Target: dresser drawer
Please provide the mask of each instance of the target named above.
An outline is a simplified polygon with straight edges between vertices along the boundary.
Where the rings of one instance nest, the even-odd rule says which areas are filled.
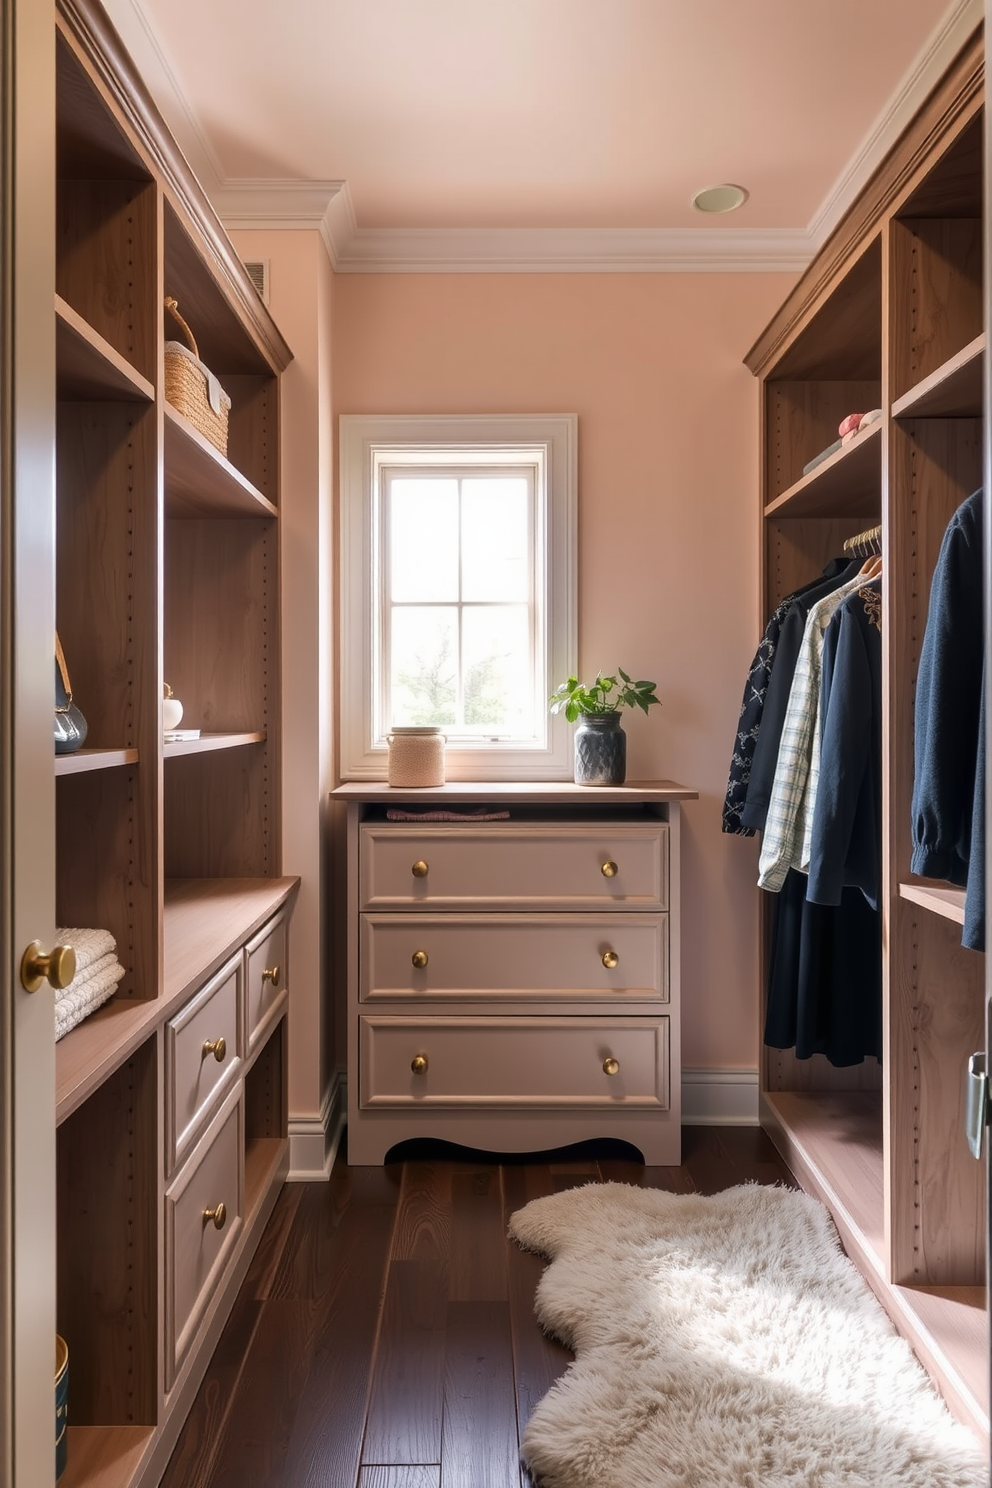
[[[360,922],[360,1000],[367,1002],[386,999],[602,999],[606,997],[668,1001],[668,915],[596,913],[582,915],[558,914],[364,914]]]
[[[248,1053],[252,1052],[266,1030],[274,1021],[285,999],[288,982],[287,954],[288,944],[287,932],[288,922],[282,914],[265,925],[262,929],[246,946],[246,1035]]]
[[[360,1073],[360,1104],[363,1108],[472,1107],[498,1108],[643,1107],[669,1109],[669,1023],[667,1018],[522,1017],[432,1018],[369,1014],[359,1019]]]
[[[166,1195],[166,1364],[167,1388],[173,1384],[188,1348],[217,1287],[241,1229],[243,1210],[243,1119],[240,1099],[233,1094]]]
[[[166,1025],[165,1037],[167,1169],[170,1173],[187,1152],[210,1110],[215,1108],[242,1068],[240,1031],[243,960],[240,950]]]
[[[360,847],[360,905],[361,909],[472,908],[609,909],[664,909],[668,907],[668,826],[663,822],[642,825],[565,824],[445,826],[369,823],[362,825]]]

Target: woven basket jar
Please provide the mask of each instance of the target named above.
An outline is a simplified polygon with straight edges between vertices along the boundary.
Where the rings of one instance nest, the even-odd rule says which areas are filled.
[[[386,738],[389,746],[388,759],[388,783],[390,787],[423,788],[442,785],[445,781],[445,737],[440,727],[395,727]]]
[[[190,345],[186,346],[177,341],[166,341],[165,346],[165,398],[180,413],[217,449],[226,457],[228,440],[228,420],[232,402],[214,375],[200,360],[196,341],[190,328],[179,312],[175,297],[166,296],[165,308],[182,329]]]

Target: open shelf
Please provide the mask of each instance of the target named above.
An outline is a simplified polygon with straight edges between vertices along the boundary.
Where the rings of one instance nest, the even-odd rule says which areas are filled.
[[[266,731],[202,733],[199,739],[168,741],[164,743],[164,759],[213,752],[219,750],[232,749],[265,742],[267,733]]]
[[[765,516],[777,515],[793,517],[824,516],[877,517],[881,499],[881,425],[879,421],[870,425],[844,446],[766,505]]]
[[[965,917],[965,904],[966,890],[959,888],[914,882],[901,882],[899,886],[899,897],[915,903],[942,917],[963,926]]]
[[[257,1137],[247,1139],[245,1154],[245,1218],[249,1220],[268,1191],[286,1152],[286,1139],[281,1137]]]
[[[927,377],[894,401],[891,410],[893,417],[980,417],[982,410],[985,336],[981,333]]]
[[[67,1466],[59,1481],[59,1488],[91,1488],[96,1483],[102,1488],[125,1488],[136,1479],[141,1463],[153,1440],[154,1428],[147,1426],[70,1426],[68,1430]],[[70,1355],[70,1390],[72,1360]],[[70,1394],[69,1411],[73,1407]]]
[[[75,401],[109,399],[139,402],[153,402],[154,389],[150,381],[139,372],[57,292],[55,298],[56,328],[56,380],[57,396],[60,400]]]
[[[138,1000],[113,998],[83,1020],[56,1044],[56,1123],[61,1124],[116,1070],[153,1030],[160,1018],[159,1004],[154,999]]]
[[[55,756],[55,775],[62,776],[115,768],[137,764],[139,757],[138,750],[133,748],[105,749],[84,747],[75,753]]]
[[[277,515],[277,508],[181,414],[167,403],[165,409],[165,514],[170,517],[239,516],[272,517]]]

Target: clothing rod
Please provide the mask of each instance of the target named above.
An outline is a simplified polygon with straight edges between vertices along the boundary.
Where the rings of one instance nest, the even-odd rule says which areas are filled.
[[[880,524],[845,540],[843,546],[845,552],[852,552],[869,544],[879,544],[883,532]]]

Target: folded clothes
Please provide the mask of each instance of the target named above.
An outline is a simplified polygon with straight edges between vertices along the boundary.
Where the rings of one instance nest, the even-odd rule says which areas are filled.
[[[841,422],[838,428],[838,436],[842,438],[846,435],[857,432],[864,414],[858,413],[852,413],[845,417]]]
[[[859,431],[873,424],[881,419],[883,410],[879,407],[872,410],[862,415],[858,426]]]
[[[110,931],[104,929],[69,927],[61,927],[56,930],[56,938],[59,944],[72,946],[75,952],[77,975],[105,954],[116,950],[116,940]]]
[[[60,1039],[87,1016],[112,997],[118,983],[124,975],[124,969],[114,957],[114,964],[73,990],[71,985],[60,993],[55,1004],[55,1040]]]
[[[490,810],[484,807],[462,811],[435,809],[409,811],[401,808],[386,808],[386,819],[397,821],[456,821],[463,822],[501,820],[510,818],[509,810]]]
[[[803,475],[807,474],[828,458],[842,447],[842,439],[838,437],[835,441],[805,464],[803,468]]]

